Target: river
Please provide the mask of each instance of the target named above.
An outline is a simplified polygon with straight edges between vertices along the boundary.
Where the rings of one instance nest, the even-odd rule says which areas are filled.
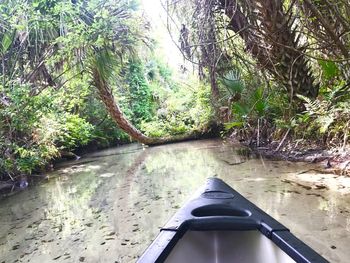
[[[249,157],[244,150],[219,140],[200,140],[147,148],[135,144],[114,148],[85,155],[78,161],[64,163],[61,167],[46,175],[50,178],[13,196],[0,200],[0,263],[19,262],[134,262],[151,242],[165,223],[184,202],[190,198],[197,189],[204,184],[206,178],[215,176],[221,178],[254,203],[288,227],[294,234],[332,262],[350,262],[350,194],[341,188],[306,187],[302,184],[290,182],[297,175],[305,175],[312,168],[309,164],[267,160]]]

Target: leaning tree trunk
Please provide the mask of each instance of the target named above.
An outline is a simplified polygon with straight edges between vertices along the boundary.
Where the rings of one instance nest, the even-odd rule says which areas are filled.
[[[93,69],[93,80],[96,87],[98,91],[99,95],[107,110],[112,118],[118,125],[118,126],[134,139],[142,143],[146,144],[151,143],[152,139],[145,135],[129,122],[123,113],[118,105],[115,101],[112,91],[108,84],[106,80],[104,80],[97,69]]]
[[[157,138],[148,137],[139,130],[131,123],[127,119],[116,102],[111,89],[107,81],[104,79],[96,68],[92,68],[92,74],[94,83],[100,97],[110,115],[117,125],[132,138],[137,141],[144,144],[149,145],[156,145],[174,142],[190,139],[196,138],[199,134],[194,133],[176,136]]]
[[[296,35],[296,28],[292,29],[294,16],[291,15],[291,10],[284,12],[281,0],[258,0],[244,6],[240,6],[236,0],[220,0],[221,8],[230,19],[228,28],[232,30],[241,36],[245,42],[246,50],[251,53],[261,66],[267,70],[279,81],[287,88],[291,99],[293,99],[297,93],[314,99],[318,94],[318,87],[315,83],[302,48],[298,45],[298,38]]]

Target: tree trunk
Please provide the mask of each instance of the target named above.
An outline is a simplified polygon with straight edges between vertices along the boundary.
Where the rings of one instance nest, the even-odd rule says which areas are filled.
[[[263,68],[267,69],[273,76],[285,86],[288,91],[290,98],[293,99],[297,93],[312,98],[316,98],[318,94],[318,85],[314,85],[314,80],[302,49],[298,45],[298,38],[296,35],[296,29],[292,29],[293,19],[290,14],[284,12],[281,0],[265,0],[255,1],[245,7],[244,12],[236,0],[220,0],[221,5],[220,7],[230,19],[228,28],[239,34],[245,42],[246,48]]]
[[[198,134],[194,132],[194,133],[176,136],[167,137],[159,138],[153,138],[149,137],[144,134],[129,122],[125,116],[116,102],[111,89],[106,81],[105,81],[96,68],[92,69],[93,80],[96,87],[98,91],[99,95],[107,110],[112,118],[121,129],[127,133],[130,137],[139,142],[148,145],[156,145],[175,142],[191,139],[197,138]]]
[[[213,101],[213,103],[216,110],[217,108],[220,96],[220,94],[216,77],[216,68],[212,67],[209,67],[209,69],[210,73],[209,73],[211,89],[211,93]]]
[[[113,120],[117,123],[119,127],[132,137],[134,139],[142,143],[147,144],[153,140],[145,135],[135,127],[128,121],[118,105],[115,101],[114,97],[110,88],[108,84],[101,76],[97,69],[93,69],[93,77],[94,83],[98,91],[100,97],[105,106]]]

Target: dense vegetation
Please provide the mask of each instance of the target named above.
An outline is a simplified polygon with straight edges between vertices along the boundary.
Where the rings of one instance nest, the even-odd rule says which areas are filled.
[[[134,139],[150,144],[169,140],[170,136],[186,135],[208,130],[211,121],[225,124],[226,130],[258,146],[290,137],[297,143],[316,141],[324,145],[347,148],[350,125],[350,69],[349,65],[350,39],[350,5],[347,1],[307,0],[257,0],[216,0],[168,1],[164,7],[169,16],[168,27],[186,59],[193,62],[197,77],[185,70],[174,73],[156,54],[157,42],[149,37],[149,24],[140,11],[137,0],[71,0],[5,0],[0,3],[0,53],[1,61],[0,80],[0,176],[2,180],[13,180],[45,169],[51,160],[82,146],[90,144],[105,146]]]
[[[6,0],[0,3],[0,51],[1,63],[0,80],[0,179],[12,181],[47,168],[52,159],[69,153],[79,147],[90,144],[102,146],[125,142],[130,142],[132,138],[115,124],[104,103],[102,91],[98,89],[99,80],[108,86],[109,98],[117,98],[112,102],[123,111],[123,116],[136,127],[148,135],[160,137],[167,135],[174,135],[206,130],[212,115],[207,84],[199,82],[190,73],[178,77],[155,53],[157,46],[155,41],[149,38],[147,21],[143,18],[136,1],[113,0],[73,1],[49,0],[16,1]],[[191,83],[182,84],[181,78],[193,79]],[[190,93],[187,85],[191,85]]]
[[[229,117],[226,125],[228,130],[234,129],[236,134],[247,139],[256,146],[282,139],[286,135],[298,142],[318,141],[325,146],[346,147],[348,143],[350,94],[350,66],[349,62],[350,42],[350,5],[348,1],[306,0],[287,1],[281,0],[265,0],[257,1],[241,0],[215,1],[211,0],[197,1],[173,1],[167,7],[167,12],[174,22],[168,25],[170,29],[183,25],[182,34],[182,48],[184,56],[198,64],[210,77],[213,97],[217,97],[221,104],[226,104],[226,112]]]

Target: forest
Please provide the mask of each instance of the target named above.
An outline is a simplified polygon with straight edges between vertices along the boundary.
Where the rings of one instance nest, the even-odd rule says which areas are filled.
[[[183,70],[173,70],[157,53],[157,39],[152,37],[152,28],[140,9],[138,0],[80,0],[3,0],[0,4],[0,48],[1,56],[0,117],[0,181],[5,182],[17,182],[27,176],[49,170],[53,161],[65,156],[75,158],[74,152],[85,147],[99,148],[136,141],[149,145],[200,137],[219,129],[221,136],[230,136],[253,147],[265,146],[276,151],[311,148],[316,145],[324,149],[347,153],[350,119],[349,71],[350,31],[350,5],[348,1],[308,0],[275,1],[225,0],[162,1],[162,5],[167,14],[167,29],[184,58]]]

